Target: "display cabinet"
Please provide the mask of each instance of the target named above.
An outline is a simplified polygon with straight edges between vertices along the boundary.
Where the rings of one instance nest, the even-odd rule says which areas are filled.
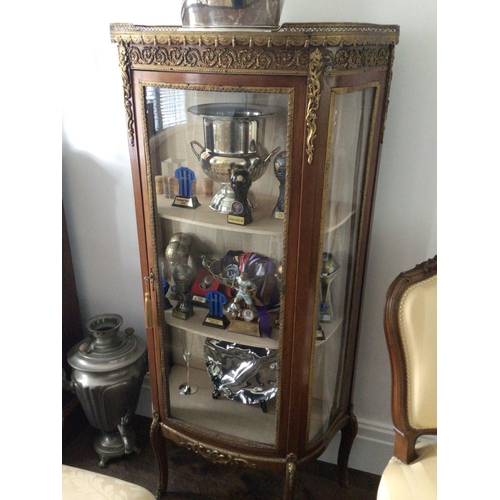
[[[387,109],[394,48],[399,36],[399,27],[362,24],[286,24],[275,30],[191,30],[186,28],[111,24],[111,39],[118,47],[133,176],[144,293],[153,414],[151,437],[159,465],[158,497],[166,493],[168,478],[165,438],[212,461],[230,466],[270,469],[284,473],[284,498],[292,498],[296,467],[321,455],[336,432],[341,432],[338,462],[342,482],[347,483],[348,456],[357,431],[352,399],[360,311],[377,172]]]

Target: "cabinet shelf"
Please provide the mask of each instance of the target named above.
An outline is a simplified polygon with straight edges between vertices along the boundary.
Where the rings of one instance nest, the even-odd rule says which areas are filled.
[[[227,423],[231,422],[232,428],[231,433],[243,439],[270,445],[275,445],[276,398],[267,401],[267,412],[263,412],[259,404],[246,404],[228,399],[223,396],[217,399],[212,398],[213,386],[207,371],[190,367],[190,383],[198,388],[197,392],[187,396],[181,395],[178,389],[180,385],[186,382],[186,367],[175,363],[170,369],[169,375],[171,410],[171,414],[175,418],[203,428],[210,428],[222,433],[227,433]],[[313,398],[311,417],[311,430],[315,435],[321,428],[324,420],[325,406],[321,399]]]
[[[325,334],[325,339],[319,340],[316,341],[316,346],[318,346],[324,343],[329,340],[329,338],[338,332],[342,324],[342,320],[341,318],[337,318],[334,322],[330,323],[320,323]]]
[[[282,237],[283,233],[283,220],[271,218],[272,212],[276,204],[277,199],[269,196],[262,196],[258,197],[260,208],[252,212],[253,222],[246,226],[241,226],[227,223],[227,215],[216,212],[209,208],[209,204],[212,198],[208,196],[197,196],[201,206],[195,209],[189,209],[172,206],[173,200],[160,195],[157,195],[157,207],[159,215],[165,219],[227,231]]]
[[[271,338],[265,336],[257,337],[232,332],[225,329],[214,328],[208,327],[202,324],[203,320],[208,312],[205,308],[194,307],[195,314],[188,319],[184,320],[174,317],[171,310],[165,311],[165,319],[167,324],[175,328],[188,331],[200,336],[214,338],[228,342],[270,349],[278,349],[279,341],[279,329],[272,329]]]
[[[218,400],[211,397],[214,387],[206,370],[202,370],[194,368],[190,368],[190,383],[198,387],[197,392],[187,396],[181,395],[178,389],[180,385],[186,382],[186,367],[179,365],[173,365],[170,370],[169,377],[170,387],[171,413],[174,418],[202,427],[207,427],[226,434],[228,422],[239,426],[238,430],[233,428],[232,432],[242,438],[267,444],[275,444],[276,398],[269,400],[267,404],[268,409],[267,414],[263,412],[259,404],[249,405],[230,400],[222,396]]]
[[[333,232],[345,224],[355,213],[355,209],[346,203],[336,203],[332,220],[328,222],[328,224],[325,228],[325,234]],[[326,213],[331,212],[331,204],[327,204],[326,209]]]
[[[276,202],[276,198],[268,196],[262,196],[258,197],[260,208],[252,212],[253,222],[246,226],[241,226],[227,223],[227,215],[216,212],[209,208],[209,204],[212,198],[208,196],[198,196],[201,206],[195,209],[189,209],[172,206],[173,200],[157,194],[157,206],[158,214],[164,219],[196,225],[202,225],[206,227],[228,231],[282,237],[283,233],[283,220],[271,218]],[[336,205],[334,220],[325,228],[325,232],[333,232],[344,224],[354,215],[355,211],[347,203]]]

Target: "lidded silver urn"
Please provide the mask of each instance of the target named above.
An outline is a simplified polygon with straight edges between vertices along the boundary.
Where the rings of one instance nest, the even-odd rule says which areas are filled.
[[[93,334],[72,347],[68,354],[68,361],[72,369],[71,377],[73,389],[79,400],[90,424],[101,431],[94,441],[94,448],[100,458],[99,466],[105,467],[109,459],[140,451],[136,446],[135,434],[128,420],[135,414],[142,384],[147,368],[147,350],[145,341],[135,335],[133,328],[127,328],[124,332],[118,331],[124,320],[119,314],[102,314],[87,320],[86,327]]]

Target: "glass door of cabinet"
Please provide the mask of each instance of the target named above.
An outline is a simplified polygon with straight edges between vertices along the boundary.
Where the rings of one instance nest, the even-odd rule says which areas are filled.
[[[368,85],[363,87],[333,89],[331,93],[327,156],[326,161],[327,176],[323,204],[322,250],[317,281],[317,295],[318,299],[316,334],[310,404],[309,439],[312,442],[326,432],[341,408],[342,387],[347,338],[350,326],[349,321],[352,305],[355,264],[361,230],[361,220],[364,198],[364,191],[370,147],[374,126],[376,87]]]
[[[147,132],[146,159],[154,219],[157,274],[162,281],[162,290],[159,294],[161,348],[168,399],[167,412],[171,419],[199,428],[269,445],[276,445],[277,425],[276,405],[279,396],[282,278],[286,265],[284,261],[284,229],[286,222],[287,153],[290,149],[287,139],[292,104],[290,94],[259,88],[225,87],[142,82],[144,119]]]

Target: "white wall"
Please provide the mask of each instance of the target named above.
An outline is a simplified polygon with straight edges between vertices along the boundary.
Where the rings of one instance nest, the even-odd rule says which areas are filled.
[[[390,372],[382,325],[382,314],[386,291],[391,281],[400,271],[408,269],[437,253],[436,192],[436,93],[437,89],[436,30],[436,0],[405,2],[398,0],[338,0],[334,2],[319,0],[286,0],[281,22],[366,22],[401,25],[401,36],[396,52],[389,110],[382,153],[363,311],[354,403],[360,426],[359,437],[355,442],[350,464],[354,468],[379,474],[391,455],[392,437],[389,405]],[[121,81],[116,47],[109,42],[109,22],[167,25],[179,23],[178,2],[152,0],[146,4],[133,1],[115,0],[104,2],[90,0],[67,14],[63,33],[65,62],[61,73],[63,136],[62,194],[68,223],[83,321],[106,311],[123,315],[125,326],[132,326],[139,335],[144,335],[141,277]],[[323,456],[324,460],[335,462],[336,439]]]

